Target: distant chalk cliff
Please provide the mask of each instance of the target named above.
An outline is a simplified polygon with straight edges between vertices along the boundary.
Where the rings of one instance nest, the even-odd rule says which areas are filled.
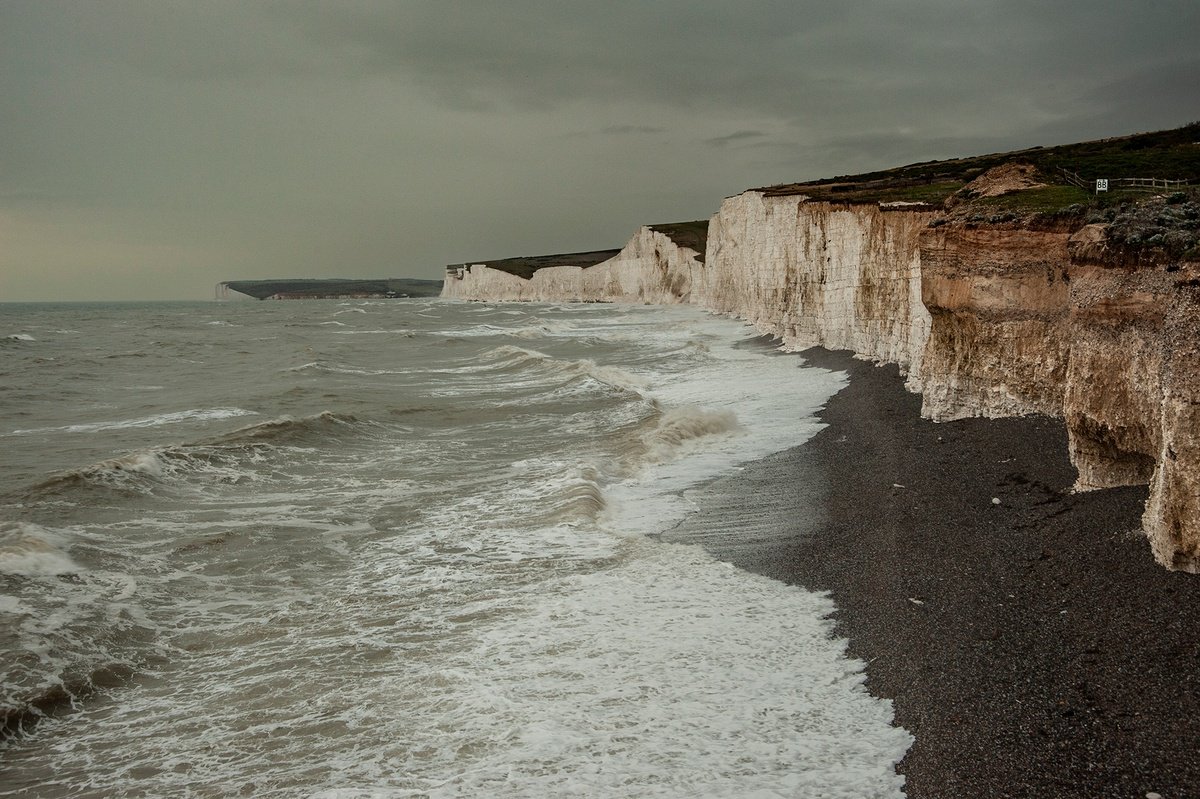
[[[801,186],[749,191],[727,199],[707,225],[707,236],[686,246],[655,228],[641,227],[622,250],[591,265],[549,265],[524,278],[481,263],[450,268],[442,296],[485,301],[688,303],[745,319],[793,351],[812,346],[851,350],[866,359],[900,364],[911,390],[922,393],[924,415],[935,420],[1039,414],[1061,417],[1068,428],[1071,459],[1078,471],[1077,491],[1144,483],[1151,488],[1142,523],[1156,559],[1167,568],[1200,573],[1200,252],[1186,240],[1200,206],[1185,193],[1132,202],[1091,218],[1073,206],[1049,213],[1022,208],[1012,197],[1032,202],[1071,194],[1036,181],[1033,168],[1006,163],[988,170],[937,203],[829,199],[827,187],[812,197]],[[1176,230],[1178,246],[1141,246],[1139,229],[1168,242]]]

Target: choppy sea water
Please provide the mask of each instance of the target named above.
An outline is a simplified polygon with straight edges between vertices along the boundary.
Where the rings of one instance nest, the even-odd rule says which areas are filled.
[[[812,415],[844,382],[845,377],[737,344],[753,331],[695,309],[575,305],[473,305],[437,301],[0,306],[0,704],[8,730],[0,746],[0,796],[547,797],[552,796],[875,797],[903,795],[893,768],[911,739],[891,723],[891,706],[865,692],[861,668],[831,636],[829,598],[732,568],[699,548],[661,539],[693,509],[707,482],[746,463],[800,443],[820,428]]]

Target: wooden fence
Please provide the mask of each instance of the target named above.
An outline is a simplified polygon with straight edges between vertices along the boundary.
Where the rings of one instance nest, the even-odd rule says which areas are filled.
[[[1188,180],[1170,180],[1154,178],[1117,178],[1108,180],[1109,189],[1123,189],[1137,191],[1167,191],[1185,188],[1190,185]],[[1085,180],[1077,173],[1060,167],[1060,171],[1068,183],[1090,192],[1096,192],[1096,180]]]

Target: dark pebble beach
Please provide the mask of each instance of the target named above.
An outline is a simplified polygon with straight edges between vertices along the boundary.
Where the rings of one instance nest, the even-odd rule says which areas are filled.
[[[1140,529],[1144,486],[1072,494],[1073,474],[1062,420],[1040,417],[936,423],[920,418],[920,398],[906,391],[896,368],[852,359],[849,353],[814,349],[802,354],[809,364],[847,372],[851,381],[820,414],[827,427],[805,445],[759,462],[697,494],[700,507],[669,539],[702,542],[719,556],[755,572],[832,595],[838,634],[848,639],[850,654],[866,663],[868,690],[894,702],[896,722],[914,734],[916,741],[898,768],[913,799],[952,797],[1200,797],[1200,576],[1170,572],[1155,564]]]

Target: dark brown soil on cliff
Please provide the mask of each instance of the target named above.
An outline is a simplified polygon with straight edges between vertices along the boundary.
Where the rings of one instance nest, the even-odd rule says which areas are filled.
[[[851,373],[851,385],[832,400],[822,415],[829,427],[805,445],[761,462],[716,486],[671,539],[703,541],[720,556],[751,570],[833,595],[839,633],[849,638],[851,654],[867,662],[868,689],[895,702],[896,721],[917,738],[901,766],[909,797],[1144,797],[1200,797],[1200,576],[1169,572],[1156,565],[1138,528],[1146,489],[1133,488],[1074,494],[1062,423],[1051,419],[968,420],[937,424],[919,418],[919,398],[904,391],[895,367],[879,367],[823,350],[805,352],[808,362]],[[764,496],[791,517],[775,535],[738,538],[742,515],[750,505],[761,514]]]
[[[576,266],[584,268],[592,266],[607,260],[619,253],[619,249],[548,255],[528,256],[491,260],[477,260],[447,266],[447,270],[452,271],[461,266],[468,266],[476,264],[484,264],[493,269],[509,273],[525,279],[530,279],[535,271],[544,268],[558,266]]]
[[[707,237],[709,220],[705,219],[690,222],[649,225],[651,229],[664,235],[671,239],[677,246],[690,248],[697,253],[696,259],[703,264],[705,258]]]

